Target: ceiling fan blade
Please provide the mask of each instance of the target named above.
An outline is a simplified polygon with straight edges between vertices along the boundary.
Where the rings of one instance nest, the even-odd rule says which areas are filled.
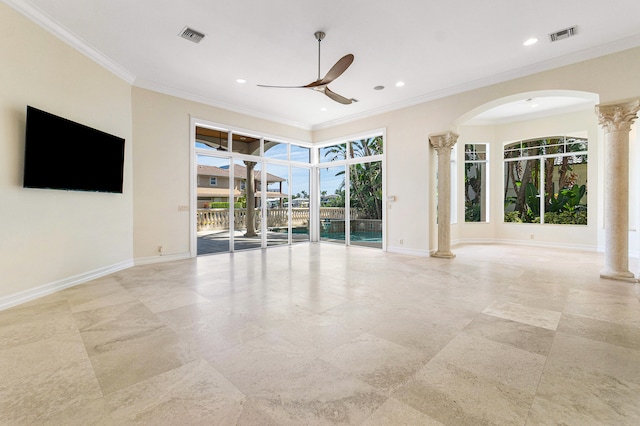
[[[306,88],[309,86],[279,86],[263,85],[259,84],[256,86],[260,87],[271,88]]]
[[[352,103],[352,100],[344,97],[332,91],[327,87],[325,87],[324,90],[325,95],[326,95],[333,100],[342,104],[343,104],[347,105]]]
[[[353,63],[354,59],[354,55],[350,54],[347,54],[339,60],[334,65],[322,79],[317,82],[317,85],[328,84],[337,78],[345,72],[349,66]]]

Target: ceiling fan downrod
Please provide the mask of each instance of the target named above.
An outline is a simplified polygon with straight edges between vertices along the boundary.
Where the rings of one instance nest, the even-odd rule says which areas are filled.
[[[320,65],[321,55],[321,42],[324,38],[326,34],[322,31],[318,31],[314,33],[314,35],[318,42],[318,76],[317,80],[321,80],[321,69]]]

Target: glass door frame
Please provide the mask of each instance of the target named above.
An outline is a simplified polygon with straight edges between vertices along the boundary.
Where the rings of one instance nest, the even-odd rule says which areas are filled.
[[[386,127],[368,132],[332,140],[316,143],[313,150],[314,154],[313,174],[315,182],[313,183],[314,199],[316,202],[314,209],[317,215],[314,221],[314,228],[312,241],[320,241],[319,211],[320,207],[320,169],[343,166],[345,169],[345,245],[351,246],[350,235],[351,212],[350,203],[350,173],[351,165],[375,162],[381,162],[382,174],[382,250],[387,251],[387,203],[390,202],[387,198],[386,169],[386,155],[387,151],[386,136]],[[357,157],[334,161],[320,163],[319,153],[321,149],[327,147],[375,137],[381,136],[383,141],[383,149],[381,154],[364,157]]]
[[[265,134],[258,136],[256,132],[190,117],[190,177],[189,181],[190,207],[189,231],[190,235],[190,257],[197,257],[197,156],[202,155],[210,157],[228,159],[230,165],[229,170],[229,231],[230,235],[229,248],[229,253],[236,252],[234,245],[235,224],[234,187],[235,178],[233,165],[235,161],[252,161],[260,164],[261,188],[260,229],[261,241],[260,248],[267,248],[267,172],[268,164],[287,166],[288,191],[287,198],[291,200],[292,190],[291,183],[292,167],[305,168],[309,170],[310,178],[310,199],[314,200],[313,163],[313,156],[314,148],[312,143],[294,140]],[[310,163],[302,163],[297,161],[268,158],[264,156],[264,140],[274,141],[287,144],[287,150],[289,154],[291,144],[310,149]],[[227,143],[228,151],[211,151],[196,147],[196,130],[197,126],[227,132],[228,141]],[[260,149],[259,156],[248,155],[233,151],[233,134],[251,135],[260,139]],[[288,212],[288,245],[292,245],[292,203],[289,201]],[[313,226],[315,218],[313,203],[311,203],[309,212],[310,240],[313,241]]]

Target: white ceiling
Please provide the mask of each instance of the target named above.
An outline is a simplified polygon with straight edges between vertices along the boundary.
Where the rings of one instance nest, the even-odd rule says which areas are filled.
[[[318,128],[448,95],[640,45],[640,1],[636,0],[490,0],[480,1],[458,0],[326,0],[319,2],[300,0],[3,0],[135,85],[306,128]],[[322,45],[322,75],[347,52],[356,55],[353,65],[330,86],[333,91],[360,101],[350,105],[338,104],[320,93],[301,89],[265,89],[255,85],[305,85],[317,78],[317,42],[312,34],[319,29],[327,33]],[[186,25],[207,35],[198,45],[177,36]],[[577,36],[551,43],[547,34],[577,25]],[[540,42],[525,48],[523,41],[536,36]],[[386,86],[383,91],[372,90],[377,85]],[[397,81],[406,82],[404,87],[394,87]],[[245,84],[236,83],[237,78],[247,79]]]

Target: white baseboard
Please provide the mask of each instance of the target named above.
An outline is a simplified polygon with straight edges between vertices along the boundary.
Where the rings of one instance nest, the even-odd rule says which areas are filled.
[[[409,249],[401,247],[393,246],[388,246],[386,251],[390,253],[401,254],[420,257],[430,257],[430,250],[423,250]]]
[[[451,245],[454,246],[468,244],[492,244],[519,245],[554,248],[560,249],[581,251],[596,252],[602,251],[599,247],[583,245],[546,242],[533,241],[529,240],[517,240],[499,239],[477,238],[472,239],[458,239]]]
[[[59,280],[38,287],[0,298],[0,311],[25,303],[70,287],[90,281],[133,266],[133,260],[128,260],[122,262]]]
[[[134,259],[134,266],[166,262],[180,260],[188,259],[192,257],[190,252],[182,252],[184,253],[168,254],[169,255],[154,256],[139,258]]]

